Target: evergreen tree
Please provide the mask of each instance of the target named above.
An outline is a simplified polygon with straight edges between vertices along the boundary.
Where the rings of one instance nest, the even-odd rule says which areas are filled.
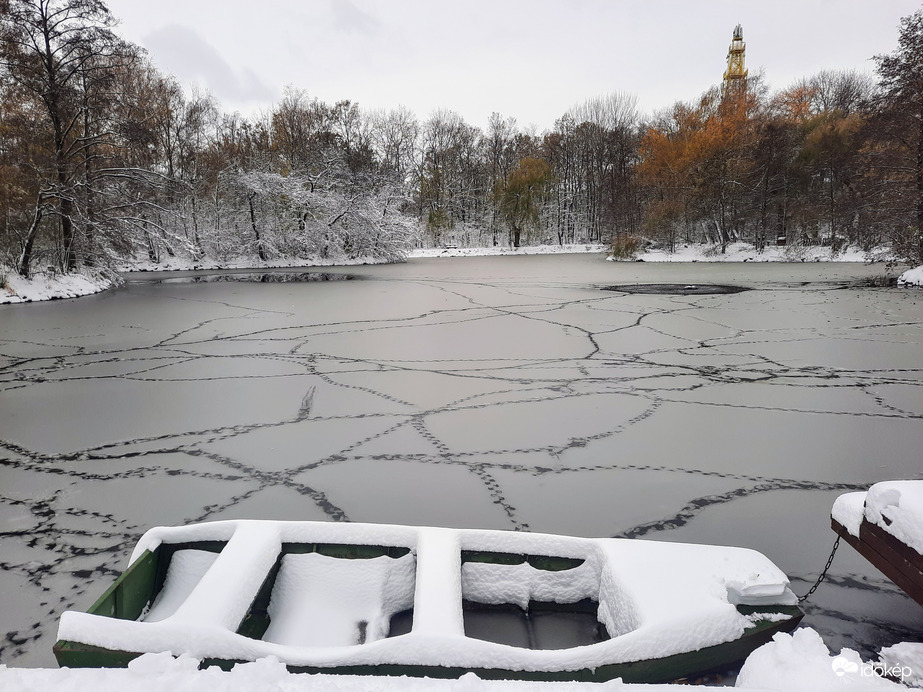
[[[877,158],[879,173],[888,183],[880,188],[882,196],[881,209],[894,209],[888,220],[894,231],[893,243],[896,249],[910,259],[923,262],[923,9],[902,19],[899,28],[898,47],[892,54],[876,56],[880,92],[876,102],[877,112],[872,124],[878,139]]]

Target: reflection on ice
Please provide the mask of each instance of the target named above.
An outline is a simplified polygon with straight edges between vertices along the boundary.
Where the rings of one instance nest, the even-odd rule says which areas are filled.
[[[274,271],[258,272],[226,271],[202,273],[183,271],[175,272],[159,272],[150,274],[134,273],[127,278],[128,283],[178,284],[191,283],[222,283],[226,282],[247,283],[300,283],[325,281],[343,281],[357,279],[357,275],[322,272],[306,272]]]

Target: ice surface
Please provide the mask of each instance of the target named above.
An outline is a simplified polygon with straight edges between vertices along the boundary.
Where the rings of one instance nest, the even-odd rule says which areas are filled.
[[[484,474],[476,474],[466,463],[422,464],[401,454],[395,460],[384,454],[329,463],[296,476],[298,480],[322,492],[335,506],[345,508],[352,520],[424,525],[428,517],[438,515],[442,526],[458,527],[507,528],[511,522],[503,504],[485,486]],[[451,492],[434,492],[434,488],[451,488]]]
[[[574,440],[586,439],[602,432],[619,428],[648,409],[650,403],[646,398],[619,394],[598,394],[563,396],[559,394],[553,398],[540,401],[523,401],[516,397],[510,402],[489,406],[477,403],[448,410],[432,416],[427,420],[427,428],[444,443],[449,451],[465,453],[495,450],[514,452],[521,450],[535,450],[548,447],[565,448]],[[505,421],[503,425],[492,424],[497,418]],[[556,425],[561,420],[570,421],[567,426]],[[480,431],[478,435],[470,435],[471,429]]]
[[[137,284],[74,301],[0,307],[0,506],[23,527],[0,538],[3,563],[1,662],[53,666],[51,646],[61,610],[88,607],[115,577],[125,553],[147,527],[226,518],[260,518],[390,522],[429,526],[503,528],[596,536],[621,535],[756,547],[796,578],[800,594],[814,581],[830,549],[829,510],[835,496],[886,478],[919,478],[922,331],[917,291],[851,287],[857,280],[883,275],[885,266],[856,263],[618,263],[587,255],[409,260],[406,264],[345,269],[363,280],[307,284]],[[824,638],[869,653],[923,626],[899,594],[859,558],[840,551],[828,580],[812,599]],[[726,296],[625,296],[599,288],[635,282],[742,284],[757,290]]]

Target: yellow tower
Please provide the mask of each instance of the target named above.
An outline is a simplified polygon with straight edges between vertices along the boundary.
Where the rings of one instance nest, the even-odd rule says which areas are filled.
[[[727,90],[733,85],[743,82],[747,76],[748,72],[745,68],[745,51],[746,47],[743,37],[743,32],[742,27],[739,23],[735,28],[727,57],[727,68],[724,74],[724,89]]]

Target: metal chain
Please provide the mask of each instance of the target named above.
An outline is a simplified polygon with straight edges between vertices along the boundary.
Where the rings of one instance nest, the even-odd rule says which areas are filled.
[[[811,596],[825,579],[828,571],[832,563],[842,537],[838,535],[826,564],[820,575],[816,581],[806,594],[798,598],[799,603],[803,602]]]

